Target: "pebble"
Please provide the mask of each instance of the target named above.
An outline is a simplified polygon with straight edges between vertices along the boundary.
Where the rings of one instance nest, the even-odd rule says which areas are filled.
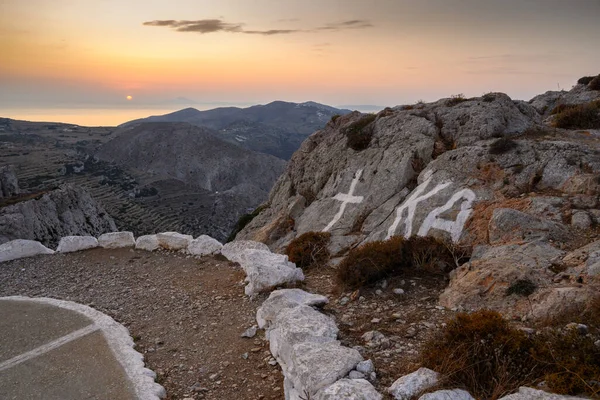
[[[373,318],[371,321],[371,323],[377,324],[381,322],[381,318]]]
[[[403,289],[399,288],[395,288],[394,290],[393,288],[393,293],[398,295],[402,295],[406,292]]]
[[[344,297],[339,300],[339,304],[343,306],[349,303],[350,299],[348,297]]]
[[[244,338],[252,338],[256,335],[257,331],[257,326],[252,326],[242,333],[241,337]]]
[[[349,373],[349,378],[352,379],[365,379],[366,377],[364,374],[358,371],[357,371],[354,370]]]
[[[357,364],[356,369],[357,371],[362,373],[365,374],[369,374],[375,370],[373,362],[369,358],[369,360],[362,361]]]

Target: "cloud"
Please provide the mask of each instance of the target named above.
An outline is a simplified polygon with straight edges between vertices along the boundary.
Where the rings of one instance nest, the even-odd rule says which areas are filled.
[[[351,20],[333,23],[329,23],[315,28],[301,29],[281,29],[259,30],[246,30],[242,27],[246,24],[240,23],[230,23],[226,22],[221,19],[204,19],[200,20],[157,20],[144,22],[143,26],[166,27],[178,32],[193,32],[203,34],[219,32],[240,33],[244,34],[269,36],[278,35],[285,35],[297,33],[306,33],[324,31],[336,31],[354,29],[362,29],[374,27],[368,20]]]

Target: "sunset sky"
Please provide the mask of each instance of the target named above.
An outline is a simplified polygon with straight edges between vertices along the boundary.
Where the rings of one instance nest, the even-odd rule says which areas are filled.
[[[333,105],[352,104],[394,105],[451,96],[460,92],[470,97],[492,91],[504,91],[514,98],[527,99],[538,93],[559,88],[569,89],[580,76],[600,73],[600,0],[292,0],[0,0],[0,116],[11,116],[4,109],[30,107],[126,107],[162,104],[183,97],[199,102],[263,103],[275,100],[300,101],[313,100]]]

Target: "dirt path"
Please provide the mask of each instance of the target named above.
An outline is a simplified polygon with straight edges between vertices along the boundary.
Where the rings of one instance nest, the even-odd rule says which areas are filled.
[[[253,339],[239,337],[245,330],[255,324],[256,309],[265,297],[252,301],[243,295],[243,273],[231,263],[210,258],[200,260],[177,254],[124,250],[108,250],[96,249],[90,251],[17,260],[0,264],[0,297],[15,295],[64,299],[88,305],[106,313],[127,327],[136,342],[136,349],[145,356],[147,366],[158,374],[157,381],[167,389],[168,399],[283,399],[282,377],[279,368],[268,363],[271,358],[262,331]]]

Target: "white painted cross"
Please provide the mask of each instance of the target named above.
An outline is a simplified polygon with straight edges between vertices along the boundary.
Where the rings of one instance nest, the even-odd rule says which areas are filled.
[[[362,174],[363,170],[361,169],[356,172],[356,173],[350,187],[349,193],[339,193],[332,198],[342,202],[339,210],[332,220],[323,230],[323,232],[327,232],[339,221],[343,214],[346,208],[347,204],[360,204],[364,200],[364,196],[354,196],[354,192],[357,184]]]

